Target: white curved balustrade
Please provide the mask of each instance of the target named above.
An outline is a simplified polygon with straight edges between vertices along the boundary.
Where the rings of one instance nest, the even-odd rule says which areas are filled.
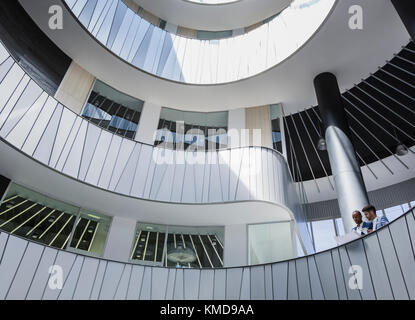
[[[241,0],[184,0],[182,1],[187,1],[201,4],[205,4],[214,5],[223,4],[232,3]]]
[[[296,221],[297,226],[308,252],[313,251],[297,191],[284,157],[274,150],[258,147],[251,147],[214,151],[190,152],[169,150],[137,142],[117,135],[101,128],[74,113],[45,92],[27,75],[0,44],[0,137],[19,150],[54,170],[96,187],[131,197],[174,203],[218,203],[254,200],[268,201],[290,209]]]
[[[207,300],[267,299],[284,300],[368,300],[380,299],[415,300],[415,264],[414,253],[415,225],[414,212],[410,211],[390,224],[367,236],[342,246],[302,258],[270,264],[232,268],[204,269],[179,269],[144,266],[122,263],[84,256],[47,247],[0,232],[0,299],[33,299],[56,300],[60,299],[109,300],[147,300],[151,299],[164,300],[200,299]],[[61,267],[63,286],[61,290],[53,290],[48,284],[50,275],[47,270],[53,265]]]
[[[225,39],[215,40],[203,40],[186,38],[169,32],[151,24],[132,11],[120,0],[64,0],[82,25],[102,44],[116,55],[138,68],[147,72],[166,79],[191,84],[217,84],[240,80],[260,73],[278,64],[287,58],[302,46],[317,30],[323,22],[336,2],[335,0],[295,0],[292,4],[273,19],[252,31],[242,35]]]

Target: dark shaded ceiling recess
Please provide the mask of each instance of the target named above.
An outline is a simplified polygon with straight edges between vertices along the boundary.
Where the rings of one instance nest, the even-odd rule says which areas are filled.
[[[366,79],[362,79],[360,83],[342,94],[350,128],[352,141],[355,147],[360,166],[365,166],[372,163],[393,155],[405,167],[404,159],[396,154],[398,144],[407,148],[415,146],[415,43],[411,42],[389,61]],[[318,140],[323,136],[321,128],[321,118],[318,107],[314,106],[298,113],[286,115],[285,119],[288,160],[293,176],[297,182],[316,179],[332,175],[327,151],[320,151],[317,147]],[[384,168],[387,174],[391,173],[390,168],[384,163]]]
[[[0,38],[18,63],[30,76],[38,82],[47,93],[53,96],[56,92],[71,63],[72,60],[51,41],[36,24],[26,12],[17,0],[0,0]]]

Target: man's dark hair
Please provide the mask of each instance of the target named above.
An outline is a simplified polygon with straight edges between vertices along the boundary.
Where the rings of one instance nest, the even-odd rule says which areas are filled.
[[[372,205],[368,205],[366,206],[361,210],[364,212],[374,211],[376,214],[376,208]]]

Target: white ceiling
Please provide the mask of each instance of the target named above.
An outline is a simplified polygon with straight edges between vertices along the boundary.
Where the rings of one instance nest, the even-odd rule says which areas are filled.
[[[242,107],[263,105],[273,103],[283,103],[287,114],[317,103],[313,87],[313,79],[317,74],[327,71],[333,72],[338,76],[339,84],[342,90],[348,89],[382,65],[396,53],[409,41],[409,36],[400,19],[389,0],[344,0],[338,1],[332,13],[319,31],[301,48],[289,58],[273,68],[256,76],[233,83],[214,85],[188,85],[161,79],[139,70],[116,57],[91,37],[64,8],[64,30],[51,30],[48,26],[48,9],[56,0],[33,1],[29,0],[19,0],[26,10],[45,33],[66,53],[84,68],[106,83],[132,96],[160,105],[184,110],[201,111],[214,111],[235,109]],[[350,18],[349,9],[351,5],[359,5],[363,7],[364,30],[350,30],[347,24]]]
[[[288,6],[292,0],[241,0],[231,3],[215,5],[208,5],[182,0],[133,0],[146,10],[168,22],[193,29],[215,31],[232,30],[252,25],[265,19],[281,11]]]

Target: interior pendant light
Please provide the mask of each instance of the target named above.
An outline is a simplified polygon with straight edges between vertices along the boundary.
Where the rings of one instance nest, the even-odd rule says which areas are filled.
[[[403,144],[401,143],[397,145],[395,151],[396,155],[401,156],[401,157],[407,155],[409,151],[407,147]]]
[[[395,149],[395,154],[401,157],[407,155],[409,151],[407,146],[404,145],[400,140],[396,131],[395,127],[393,127],[393,131],[397,141],[399,142]]]
[[[320,137],[317,143],[317,149],[321,151],[325,151],[327,150],[327,146],[326,141],[324,137]]]

